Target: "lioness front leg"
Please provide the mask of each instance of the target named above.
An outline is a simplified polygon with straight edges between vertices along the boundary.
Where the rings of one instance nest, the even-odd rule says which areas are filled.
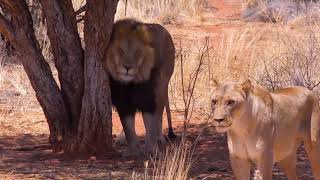
[[[273,154],[272,147],[266,147],[266,148],[262,154],[261,155],[260,159],[258,160],[257,167],[257,171],[256,171],[254,179],[257,180],[271,180],[272,178],[273,159]]]
[[[251,165],[249,161],[245,159],[241,159],[232,155],[230,155],[230,157],[232,169],[236,179],[239,180],[249,180],[250,178],[250,169]]]
[[[142,154],[141,150],[139,146],[139,141],[135,131],[135,127],[134,114],[130,114],[132,115],[120,115],[120,117],[124,132],[125,132],[125,136],[128,144],[130,153],[135,156],[141,156]]]

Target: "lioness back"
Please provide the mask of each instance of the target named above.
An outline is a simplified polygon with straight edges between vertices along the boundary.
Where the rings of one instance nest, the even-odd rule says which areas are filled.
[[[281,159],[287,156],[295,147],[294,147],[296,139],[302,139],[306,138],[311,135],[311,123],[310,118],[315,108],[319,108],[318,105],[318,100],[316,96],[309,89],[302,87],[293,87],[289,88],[279,89],[272,93],[271,93],[273,100],[273,108],[275,116],[275,127],[277,127],[276,134],[275,144],[275,148],[278,150],[275,157],[277,159]]]

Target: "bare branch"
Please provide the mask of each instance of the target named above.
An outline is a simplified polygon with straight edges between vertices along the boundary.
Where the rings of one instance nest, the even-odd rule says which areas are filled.
[[[0,2],[1,6],[8,10],[12,11],[14,9],[14,5],[13,4],[12,5],[13,1],[7,0],[0,0]]]
[[[5,15],[0,14],[0,33],[4,35],[10,42],[11,43],[14,45],[15,43],[15,33],[14,29],[12,25],[4,16]]]

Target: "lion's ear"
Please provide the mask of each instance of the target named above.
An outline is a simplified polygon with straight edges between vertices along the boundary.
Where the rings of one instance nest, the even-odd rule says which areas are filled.
[[[252,87],[251,81],[248,79],[246,81],[241,84],[241,87],[243,90],[244,91],[247,93],[251,91]]]
[[[152,41],[152,36],[147,26],[143,24],[141,24],[137,26],[136,29],[136,34],[138,38],[139,39],[140,39],[146,44],[150,44]]]

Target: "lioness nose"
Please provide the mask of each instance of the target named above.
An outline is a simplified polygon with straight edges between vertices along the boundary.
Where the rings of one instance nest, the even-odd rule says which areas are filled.
[[[223,121],[225,119],[215,119],[215,121],[219,122],[219,123]]]

